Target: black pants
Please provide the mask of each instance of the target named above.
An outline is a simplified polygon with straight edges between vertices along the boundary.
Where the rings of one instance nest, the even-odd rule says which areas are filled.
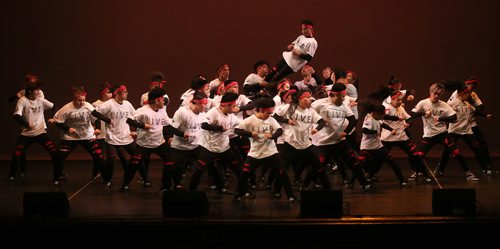
[[[286,169],[290,165],[297,161],[306,162],[311,166],[308,171],[306,177],[304,181],[303,187],[307,188],[313,179],[318,178],[325,189],[327,190],[331,189],[331,185],[328,179],[326,172],[326,165],[322,165],[320,162],[318,152],[311,146],[302,150],[298,150],[289,144],[285,142],[284,146],[284,150],[283,161]]]
[[[98,164],[98,170],[100,171],[104,181],[106,182],[110,180],[109,176],[104,169],[105,169],[105,164],[103,155],[100,147],[96,139],[84,140],[66,140],[62,139],[60,142],[59,147],[60,156],[58,169],[55,179],[59,179],[62,173],[64,162],[68,155],[75,149],[77,145],[81,145],[92,157],[94,164]]]
[[[251,174],[255,174],[256,168],[262,165],[270,165],[276,173],[277,178],[274,184],[274,193],[280,193],[283,186],[288,196],[292,196],[293,192],[288,176],[277,152],[276,154],[269,156],[264,158],[258,159],[248,156],[245,161],[243,165],[242,171],[238,180],[237,195],[241,196],[248,192],[248,180]]]
[[[336,161],[343,161],[350,169],[352,173],[351,181],[354,181],[356,178],[360,183],[362,187],[368,184],[362,170],[362,165],[358,159],[356,151],[353,150],[351,146],[346,140],[339,141],[339,143],[321,146],[315,146],[318,151],[320,162],[323,168],[325,168],[328,161],[332,156]],[[339,168],[345,164],[338,164]]]
[[[450,155],[451,154],[455,158],[456,158],[462,168],[465,172],[469,171],[469,167],[466,162],[462,154],[458,148],[455,143],[450,143],[449,136],[447,132],[443,132],[443,133],[436,135],[432,137],[425,137],[421,140],[418,154],[424,158],[426,155],[434,145],[439,144],[443,145]],[[439,168],[438,170],[443,172],[443,169]]]
[[[192,163],[191,168],[199,167],[198,164],[199,164],[198,159],[201,152],[201,145],[191,150],[181,150],[171,147],[169,152],[167,161],[164,163],[162,173],[162,181],[163,189],[169,190],[171,186],[171,182],[173,181],[175,185],[180,185],[182,180],[182,175],[186,170],[186,165],[190,162]]]
[[[361,163],[365,164],[365,169],[367,169],[368,177],[371,178],[379,171],[383,162],[386,162],[392,169],[398,179],[402,184],[405,180],[399,167],[393,159],[391,153],[384,147],[380,147],[382,148],[371,150],[361,150],[359,156]]]
[[[157,154],[162,160],[165,165],[168,159],[168,150],[169,146],[166,142],[161,145],[155,148],[148,148],[137,145],[137,149],[135,154],[132,157],[128,165],[128,169],[125,170],[124,178],[122,186],[128,186],[132,180],[135,174],[140,167],[145,167],[143,162],[144,158],[149,158],[152,153]]]
[[[221,153],[215,153],[210,151],[203,147],[201,147],[201,152],[198,160],[199,164],[195,167],[189,187],[189,190],[196,190],[198,186],[202,176],[203,172],[207,169],[210,171],[217,189],[222,190],[224,187],[224,181],[220,170],[216,167],[215,162],[217,160],[226,165],[230,166],[231,170],[239,177],[241,170],[241,160],[239,156],[231,148]]]
[[[428,177],[428,173],[426,169],[425,164],[422,157],[419,155],[416,144],[412,142],[412,140],[408,139],[410,140],[400,141],[382,141],[383,144],[386,149],[390,152],[393,146],[399,147],[402,150],[408,155],[409,160],[412,171],[417,172],[417,173],[421,172],[424,177],[426,178]]]
[[[43,133],[34,137],[31,137],[20,135],[11,158],[11,166],[10,168],[9,177],[13,177],[15,178],[19,170],[24,173],[26,169],[26,157],[25,153],[28,147],[34,142],[42,145],[45,150],[50,154],[52,160],[53,168],[53,175],[54,179],[59,179],[56,176],[59,169],[57,169],[58,165],[58,161],[59,153],[57,149],[57,145],[52,141],[46,133]]]
[[[293,68],[292,70],[283,58],[282,58],[275,67],[273,67],[270,73],[265,77],[265,81],[269,83],[274,82],[278,82],[279,80],[284,78],[292,73],[294,73]],[[276,89],[272,89],[273,90],[270,92],[270,96],[274,96],[276,93]],[[268,90],[272,90],[270,89],[268,89]]]
[[[114,174],[114,162],[118,156],[124,172],[128,167],[130,160],[125,153],[126,151],[130,158],[134,153],[135,155],[137,150],[137,146],[135,142],[125,145],[114,145],[107,143],[106,148],[107,169],[111,179]],[[149,155],[147,158],[143,158],[141,162],[142,166],[138,167],[140,174],[144,181],[148,181],[148,165],[150,165],[145,162],[149,162]]]
[[[491,169],[487,156],[484,150],[481,146],[479,142],[473,134],[469,134],[463,135],[451,133],[448,135],[449,139],[449,143],[453,144],[457,144],[458,140],[462,139],[469,147],[473,152],[477,161],[483,170]],[[449,150],[444,150],[441,157],[439,166],[439,170],[443,172],[448,162],[450,154],[451,154]]]

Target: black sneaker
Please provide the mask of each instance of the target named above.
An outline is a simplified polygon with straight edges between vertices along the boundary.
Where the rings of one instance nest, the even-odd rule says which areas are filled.
[[[297,197],[296,196],[292,194],[293,195],[289,195],[288,197],[288,201],[292,203],[296,201],[297,201]]]
[[[61,185],[61,182],[58,180],[53,180],[51,183],[55,186],[57,187]]]
[[[281,193],[277,192],[275,192],[274,194],[273,192],[273,197],[276,199],[280,199],[281,197]]]
[[[127,185],[122,185],[119,190],[119,191],[124,192],[128,191],[129,190],[129,186]]]

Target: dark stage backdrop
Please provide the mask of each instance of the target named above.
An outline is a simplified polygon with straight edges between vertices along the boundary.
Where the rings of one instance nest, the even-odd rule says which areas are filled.
[[[489,137],[488,141],[493,149],[498,149],[499,107],[495,104],[500,82],[500,45],[500,18],[498,14],[500,1],[451,1],[431,0],[401,1],[376,0],[354,1],[295,0],[281,1],[237,1],[233,0],[205,1],[25,1],[1,1],[1,90],[2,141],[0,145],[2,155],[10,155],[19,133],[19,126],[11,117],[15,105],[7,102],[7,98],[21,88],[24,75],[31,72],[39,74],[44,83],[45,96],[60,107],[71,100],[71,86],[84,85],[89,92],[88,99],[92,103],[97,97],[98,84],[104,81],[126,84],[129,88],[129,100],[138,108],[140,95],[148,89],[148,74],[154,70],[162,71],[167,77],[168,93],[173,101],[167,110],[171,116],[178,107],[180,94],[189,88],[190,79],[199,72],[213,79],[218,65],[225,63],[230,65],[230,77],[240,82],[251,72],[255,61],[266,58],[273,66],[280,59],[281,53],[300,33],[300,21],[307,18],[315,22],[316,37],[319,46],[312,64],[320,72],[326,65],[354,70],[359,76],[361,97],[380,84],[385,84],[392,73],[404,82],[404,87],[417,89],[416,100],[426,97],[429,84],[442,79],[463,80],[472,75],[478,76],[482,83],[477,93],[496,116],[491,120],[481,120],[480,125]],[[49,124],[49,134],[58,141],[59,135],[57,129]],[[414,127],[414,136],[421,137],[421,124]],[[38,145],[29,151],[42,151]],[[417,102],[406,104],[411,109]],[[292,78],[300,79],[296,73]]]

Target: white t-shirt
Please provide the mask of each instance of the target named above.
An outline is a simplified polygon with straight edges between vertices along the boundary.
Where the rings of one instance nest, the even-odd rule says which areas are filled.
[[[428,98],[420,101],[412,110],[412,112],[419,113],[424,113],[429,110],[433,114],[428,117],[422,116],[424,133],[423,132],[423,137],[432,137],[447,131],[446,123],[441,121],[435,121],[433,116],[442,117],[449,117],[457,113],[445,102],[440,100],[436,103],[430,102],[432,101]]]
[[[353,113],[353,114],[357,120],[359,118],[359,114],[358,110],[357,105],[351,106],[351,102],[356,102],[356,99],[355,99],[351,97],[346,95],[343,103],[349,107]]]
[[[46,125],[44,117],[44,111],[52,108],[54,104],[46,99],[39,97],[32,101],[27,98],[23,96],[17,102],[16,107],[14,113],[22,116],[29,124],[32,128],[22,127],[21,135],[29,137],[34,137],[43,133],[46,133]]]
[[[273,101],[275,102],[275,109],[284,104],[282,102],[281,100],[281,98],[278,93],[277,95],[273,97]]]
[[[193,89],[189,89],[189,90],[182,94],[181,98],[182,102],[180,106],[183,107],[188,107],[190,102],[192,101],[194,94],[195,91]],[[207,112],[214,107],[216,107],[216,105],[213,99],[208,98],[208,102],[204,111]]]
[[[309,82],[305,82],[305,80],[297,81],[293,84],[300,90],[310,90],[308,86],[310,85],[314,87],[317,87],[317,84],[315,79],[313,78],[311,78]]]
[[[382,129],[381,134],[381,140],[391,142],[401,141],[405,141],[411,139],[407,135],[405,131],[404,132],[406,122],[405,120],[411,117],[405,110],[403,107],[396,108],[390,104],[384,102],[383,104],[385,108],[385,112],[387,115],[396,116],[405,119],[403,120],[394,121],[390,120],[383,120],[383,124],[384,123],[388,125],[395,130],[396,134],[392,134],[388,129]]]
[[[259,138],[255,139],[251,136],[249,139],[251,143],[250,150],[248,156],[258,159],[265,158],[278,153],[276,145],[273,139],[268,139],[264,137],[265,132],[266,133],[274,134],[281,127],[275,119],[271,117],[265,120],[261,120],[254,115],[252,115],[243,120],[236,128],[242,129],[249,132],[255,132],[259,133]]]
[[[96,137],[96,139],[105,139],[106,135],[106,130],[105,125],[107,124],[103,121],[100,121],[101,127],[100,125],[100,130],[101,132]],[[99,99],[92,103],[92,106],[95,108],[100,105],[104,103],[104,102]]]
[[[362,136],[360,148],[362,150],[375,150],[380,148],[384,146],[383,145],[380,139],[382,121],[380,120],[375,120],[372,116],[371,114],[367,114],[365,117],[362,128],[365,128],[378,133],[374,134],[369,134],[363,133]]]
[[[288,119],[292,119],[297,124],[293,125],[287,125],[286,130],[285,142],[286,142],[298,150],[302,150],[308,148],[311,144],[310,136],[310,132],[312,128],[322,117],[311,108],[303,109],[297,106],[293,113],[290,115],[288,110],[291,106],[289,104],[285,105],[276,112],[277,115],[284,117]]]
[[[311,106],[325,121],[326,124],[324,128],[319,131],[315,134],[311,136],[313,145],[320,146],[332,144],[336,144],[346,138],[340,139],[339,133],[344,131],[347,123],[348,123],[347,117],[354,115],[350,108],[344,104],[338,106],[333,103],[330,97],[320,99],[313,102]]]
[[[210,92],[214,89],[218,87],[221,83],[224,84],[224,82],[221,82],[219,78],[217,78],[209,82],[209,92]]]
[[[130,133],[130,127],[126,122],[127,118],[131,118],[135,110],[131,103],[125,99],[121,105],[115,99],[111,99],[96,107],[96,111],[111,119],[111,124],[106,124],[106,135],[105,142],[114,145],[127,145],[133,142],[133,138]]]
[[[312,37],[308,38],[301,34],[296,40],[292,42],[294,49],[300,49],[301,54],[308,54],[314,57],[314,55],[318,46],[317,41]],[[292,50],[283,52],[283,57],[286,62],[291,69],[295,72],[299,71],[308,61],[300,58],[300,57],[292,54]]]
[[[257,74],[255,73],[251,73],[246,77],[244,81],[243,86],[246,85],[251,85],[258,84],[264,80],[264,79]]]
[[[470,93],[470,95],[473,100],[474,107],[478,107],[478,106],[482,105],[482,102],[475,91],[474,93],[474,91]],[[471,117],[470,124],[471,122],[471,127],[475,127],[477,126],[477,122],[475,117],[473,114]],[[454,91],[448,100],[448,103],[454,99],[457,98],[457,91]]]
[[[174,114],[172,121],[172,126],[183,132],[187,132],[190,136],[187,138],[181,137],[174,135],[171,143],[171,147],[176,149],[183,150],[191,150],[195,148],[200,145],[201,131],[201,125],[203,121],[206,114],[203,112],[196,114],[188,107],[180,107]]]
[[[470,104],[460,100],[459,98],[455,98],[447,102],[450,106],[457,114],[457,118],[456,122],[449,123],[448,128],[448,132],[461,135],[469,134],[473,134],[471,122],[475,108]]]
[[[61,138],[65,140],[89,140],[95,138],[94,133],[94,129],[92,125],[92,117],[91,112],[95,109],[89,102],[85,102],[83,107],[77,108],[74,106],[73,102],[69,102],[56,112],[54,116],[54,120],[58,123],[63,123],[69,127],[76,129],[76,133],[69,133],[65,131],[61,131]]]
[[[238,118],[233,114],[225,114],[218,108],[213,108],[206,113],[204,121],[210,125],[222,126],[226,131],[210,131],[202,129],[201,136],[200,145],[212,152],[217,153],[221,153],[226,151],[230,149],[229,136],[232,128],[234,133],[235,122],[239,123],[236,119]]]
[[[277,138],[276,143],[277,144],[284,144],[289,124],[281,123],[279,123],[283,130],[283,134],[279,137]],[[283,104],[279,104],[281,105],[275,105],[274,112],[275,110],[275,113],[281,112],[279,111],[285,107],[285,105]]]
[[[136,144],[142,147],[147,148],[156,148],[162,145],[165,141],[163,134],[163,127],[171,124],[172,122],[163,108],[156,111],[152,109],[149,105],[144,105],[146,106],[141,107],[134,112],[132,119],[143,123],[151,125],[151,128],[146,130],[139,127],[137,127],[137,135]]]
[[[347,84],[346,87],[346,92],[347,96],[351,97],[352,99],[357,100],[358,96],[357,88],[352,84]]]

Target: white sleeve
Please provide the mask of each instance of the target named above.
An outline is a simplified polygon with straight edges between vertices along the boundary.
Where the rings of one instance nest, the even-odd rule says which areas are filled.
[[[282,117],[286,117],[286,113],[290,106],[290,104],[286,104],[284,105],[283,105],[277,108],[276,112],[275,113],[280,116]]]
[[[306,51],[306,53],[312,56],[316,55],[315,54],[316,49],[317,51],[317,42],[314,42],[310,44],[312,45],[308,47],[308,51]]]
[[[421,100],[421,101],[417,103],[417,104],[412,110],[412,112],[417,113],[422,113],[426,110],[423,109],[423,101],[425,100]]]
[[[371,118],[366,118],[363,123],[362,128],[365,128],[370,130],[374,130],[373,127],[373,123]]]
[[[176,128],[179,128],[183,120],[182,112],[179,108],[174,114],[173,118],[172,119],[172,126]]]
[[[322,119],[322,116],[318,114],[315,110],[311,108],[312,118],[312,123],[315,124],[321,119]]]
[[[24,97],[22,97],[17,101],[16,106],[14,112],[15,113],[12,115],[16,115],[16,114],[21,116],[23,115],[23,111],[25,106],[25,101]]]
[[[354,114],[351,109],[347,104],[343,104],[344,106],[344,108],[346,112],[346,117],[354,116]]]
[[[282,128],[279,124],[274,118],[270,117],[270,119],[271,125],[274,131],[278,130],[278,129]]]
[[[64,106],[56,112],[53,118],[57,123],[64,123],[67,115],[65,115],[67,109],[67,105]]]
[[[39,98],[39,99],[42,103],[43,109],[46,110],[52,109],[54,105],[53,103],[43,98]]]
[[[217,120],[216,109],[211,109],[211,111],[207,112],[203,121],[204,122],[208,123],[210,125],[217,125]],[[213,110],[215,111],[212,111]]]

